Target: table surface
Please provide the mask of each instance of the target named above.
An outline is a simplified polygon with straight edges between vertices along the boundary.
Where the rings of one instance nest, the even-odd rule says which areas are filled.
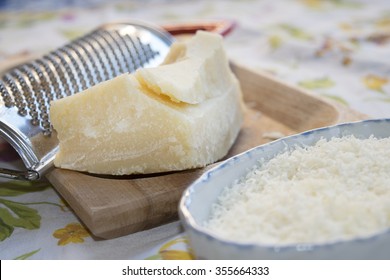
[[[390,2],[386,0],[365,1],[347,0],[299,0],[175,1],[98,1],[53,1],[0,1],[0,60],[2,64],[10,60],[48,52],[86,33],[104,23],[115,21],[139,20],[160,24],[205,20],[227,19],[236,21],[237,25],[234,31],[224,39],[228,57],[254,70],[267,71],[288,83],[305,88],[315,94],[327,97],[375,118],[390,117]],[[0,259],[193,259],[186,237],[179,221],[146,231],[110,240],[99,240],[91,235],[57,192],[46,182],[22,182],[1,180],[0,185]],[[0,159],[2,167],[20,165],[17,155],[6,143],[0,141]]]

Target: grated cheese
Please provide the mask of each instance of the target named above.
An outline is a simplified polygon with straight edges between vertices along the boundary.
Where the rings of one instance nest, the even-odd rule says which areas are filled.
[[[322,139],[313,146],[307,147],[297,147],[290,151],[285,151],[267,162],[262,161],[243,178],[223,190],[217,202],[213,207],[207,227],[221,236],[231,240],[269,244],[285,245],[295,243],[322,243],[368,236],[386,229],[390,226],[390,138],[378,139],[371,137],[367,139],[358,139],[351,136],[328,140]]]

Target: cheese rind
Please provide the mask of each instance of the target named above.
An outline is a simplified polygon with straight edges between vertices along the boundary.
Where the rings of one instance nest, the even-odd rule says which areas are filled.
[[[218,56],[214,56],[214,68],[207,68],[206,63],[193,62],[195,68],[199,64],[203,71],[209,72],[220,66],[229,75],[225,78],[227,82],[223,87],[219,87],[207,80],[197,77],[193,78],[203,83],[197,90],[202,97],[194,104],[190,104],[187,99],[178,96],[174,102],[170,96],[159,92],[147,81],[140,79],[138,74],[124,74],[72,96],[52,102],[50,115],[53,126],[56,130],[59,141],[59,150],[54,161],[55,166],[63,168],[93,173],[117,175],[160,172],[202,167],[225,156],[237,137],[243,118],[243,112],[240,87],[238,82],[228,68],[227,59],[220,61]],[[184,82],[179,79],[166,79],[162,89],[177,89],[177,93]],[[180,72],[181,66],[180,61],[176,63],[172,61],[170,65],[176,73]],[[163,79],[157,74],[153,78],[155,82]],[[220,41],[217,48],[223,48]],[[169,77],[162,72],[161,77]],[[189,65],[192,60],[188,57]]]

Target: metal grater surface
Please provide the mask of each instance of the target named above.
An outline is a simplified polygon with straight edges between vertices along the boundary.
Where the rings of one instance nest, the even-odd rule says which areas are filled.
[[[138,23],[118,23],[105,25],[80,38],[37,59],[15,67],[2,74],[0,81],[0,136],[12,145],[22,158],[26,169],[22,171],[0,168],[0,176],[15,179],[37,180],[51,167],[58,146],[58,141],[52,128],[49,116],[50,102],[79,92],[105,80],[111,79],[123,73],[132,72],[139,68],[155,66],[161,63],[168,51],[173,39],[170,34],[155,27]]]

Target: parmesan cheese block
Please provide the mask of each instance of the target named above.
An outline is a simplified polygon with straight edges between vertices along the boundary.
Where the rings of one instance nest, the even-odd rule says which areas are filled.
[[[59,149],[54,162],[56,167],[101,174],[111,174],[116,175],[160,172],[201,167],[218,160],[225,156],[237,137],[243,118],[243,108],[239,83],[230,70],[222,43],[222,39],[219,35],[199,32],[187,42],[174,44],[163,65],[153,68],[139,70],[134,74],[123,74],[111,80],[99,84],[78,94],[55,101],[51,103],[50,117],[59,141]]]

